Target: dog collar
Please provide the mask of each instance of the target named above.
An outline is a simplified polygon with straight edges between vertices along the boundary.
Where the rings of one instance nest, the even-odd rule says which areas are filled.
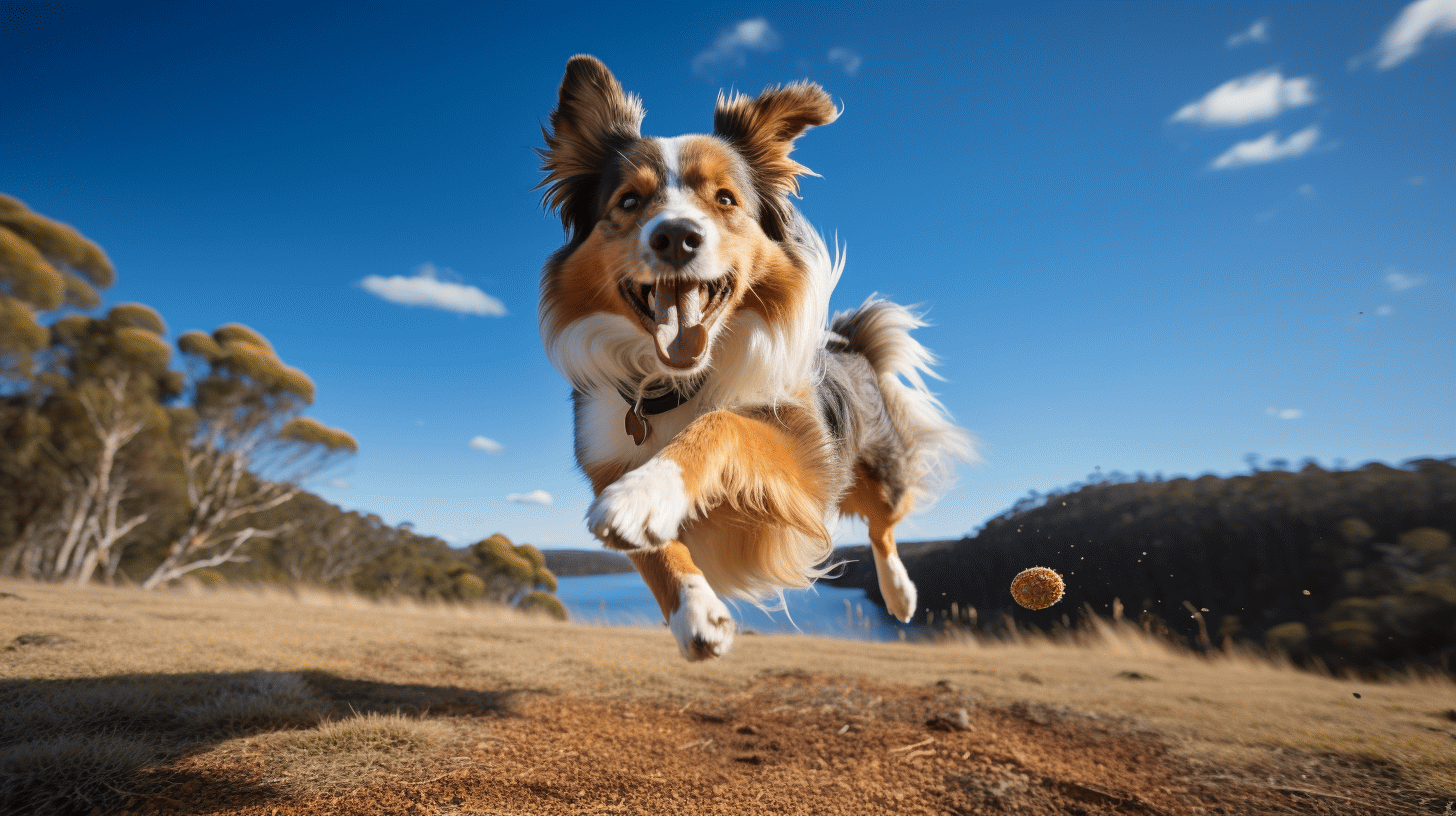
[[[686,394],[675,389],[671,389],[665,393],[654,397],[643,397],[640,402],[640,413],[645,416],[654,416],[662,414],[681,406],[695,395],[696,390]],[[618,391],[626,403],[636,409],[639,405],[638,398],[624,391]]]
[[[686,403],[697,393],[698,388],[694,387],[686,393],[670,386],[664,392],[648,396],[648,390],[640,385],[636,395],[619,389],[619,394],[629,406],[625,419],[625,429],[627,434],[633,438],[636,445],[640,447],[651,433],[651,428],[647,418],[666,413]]]

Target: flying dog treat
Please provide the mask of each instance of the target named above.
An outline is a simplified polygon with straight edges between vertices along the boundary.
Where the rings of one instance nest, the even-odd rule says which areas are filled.
[[[1010,587],[1014,600],[1023,607],[1034,610],[1044,609],[1056,603],[1063,595],[1064,583],[1060,575],[1055,571],[1045,567],[1033,567],[1022,571],[1016,576]]]

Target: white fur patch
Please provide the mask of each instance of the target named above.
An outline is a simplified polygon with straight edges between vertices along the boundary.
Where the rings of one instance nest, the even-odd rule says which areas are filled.
[[[875,550],[874,557],[879,585],[888,611],[898,620],[908,623],[914,614],[917,600],[917,591],[897,554],[884,558]]]
[[[686,492],[679,465],[670,459],[655,457],[643,465],[629,472],[603,490],[588,510],[586,518],[589,529],[604,541],[614,537],[618,545],[636,549],[656,549],[676,538],[691,509],[691,500]]]
[[[669,627],[677,641],[682,655],[688,660],[697,661],[721,657],[729,651],[737,626],[728,608],[713,592],[704,578],[698,575],[683,576],[678,608],[669,619]]]

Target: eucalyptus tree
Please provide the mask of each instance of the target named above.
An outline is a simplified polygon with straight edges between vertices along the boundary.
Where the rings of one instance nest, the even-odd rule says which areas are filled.
[[[314,398],[314,383],[300,370],[283,363],[267,340],[255,330],[237,323],[221,326],[210,334],[197,331],[185,332],[176,342],[191,368],[189,407],[175,418],[185,425],[187,443],[181,460],[186,492],[186,507],[180,532],[142,586],[151,588],[196,570],[247,559],[244,546],[255,539],[273,537],[296,528],[297,519],[264,526],[254,524],[264,512],[280,507],[301,493],[301,482],[344,455],[358,451],[352,435],[300,415]]]
[[[79,498],[68,493],[67,478],[75,476],[73,464],[57,457],[56,433],[62,433],[47,407],[75,384],[63,371],[47,370],[66,350],[40,321],[39,314],[65,307],[89,309],[100,305],[97,289],[111,285],[115,277],[112,266],[100,248],[71,227],[35,213],[15,198],[0,194],[0,573],[17,573],[52,578],[57,552],[54,532],[60,516],[75,510]]]
[[[33,212],[19,200],[0,193],[0,386],[10,392],[23,390],[33,372],[34,356],[49,346],[49,332],[39,321],[36,313],[55,310],[65,305],[88,310],[101,305],[97,289],[108,287],[115,281],[112,265],[100,248],[73,228]]]
[[[56,535],[44,539],[48,578],[84,583],[103,565],[112,576],[121,557],[123,540],[154,513],[158,505],[176,500],[157,488],[177,458],[170,413],[162,404],[181,394],[183,375],[169,369],[170,347],[163,338],[166,328],[157,312],[141,304],[123,304],[112,308],[103,319],[76,314],[56,322],[51,328],[52,344],[56,351],[48,374],[55,380],[43,408],[52,428],[47,448],[61,468],[63,490],[60,513],[56,516]]]

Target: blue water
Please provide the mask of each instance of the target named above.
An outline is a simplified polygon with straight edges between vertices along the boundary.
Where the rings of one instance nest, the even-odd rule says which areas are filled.
[[[768,613],[746,602],[727,601],[741,631],[764,633],[784,633],[801,632],[814,635],[872,641],[895,641],[905,627],[868,599],[862,590],[838,588],[822,584],[807,590],[791,590],[784,593],[788,610]],[[574,621],[614,626],[663,626],[662,614],[650,591],[636,573],[559,578],[557,597],[566,605]]]

